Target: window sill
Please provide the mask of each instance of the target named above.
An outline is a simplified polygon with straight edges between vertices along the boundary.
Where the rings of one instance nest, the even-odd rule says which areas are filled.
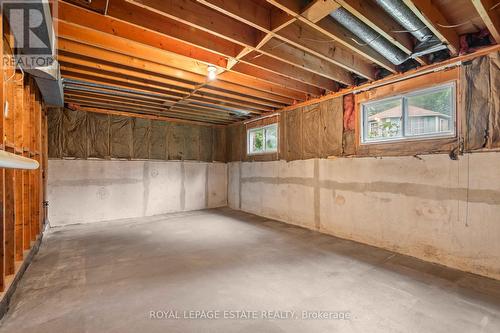
[[[247,156],[251,157],[260,156],[273,155],[278,153],[277,151],[273,151],[271,152],[254,153],[247,153]]]
[[[375,157],[394,156],[406,156],[421,155],[439,153],[449,153],[459,145],[457,135],[451,137],[427,138],[423,138],[416,140],[410,140],[386,142],[381,142],[366,144],[357,144],[355,155],[362,157],[375,156]]]
[[[376,141],[370,141],[364,142],[360,141],[360,146],[369,145],[388,145],[406,143],[411,143],[424,141],[428,142],[429,141],[436,141],[444,139],[457,139],[456,133],[446,133],[442,135],[415,136],[413,137],[408,136],[403,138],[391,139]]]

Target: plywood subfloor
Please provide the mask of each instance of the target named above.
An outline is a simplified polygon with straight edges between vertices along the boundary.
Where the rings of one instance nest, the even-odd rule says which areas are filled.
[[[228,209],[211,210],[51,229],[35,259],[23,278],[13,298],[10,309],[0,325],[0,332],[118,332],[410,332],[500,332],[500,282],[449,269],[378,249]],[[188,310],[216,310],[223,317],[223,311],[249,310],[258,313],[259,320],[217,320],[183,319]],[[350,311],[352,320],[301,320],[302,311]],[[296,319],[263,320],[261,311],[294,311]],[[176,311],[180,319],[150,319],[150,311]]]

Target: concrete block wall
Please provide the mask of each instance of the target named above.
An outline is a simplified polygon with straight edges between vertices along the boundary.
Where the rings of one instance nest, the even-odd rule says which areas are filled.
[[[301,161],[247,162],[234,162],[228,164],[228,203],[230,207],[288,223],[387,249],[436,263],[490,277],[500,279],[500,189],[500,152],[485,152],[464,155],[456,162],[444,154],[415,157],[314,159]]]
[[[48,170],[49,221],[51,226],[57,226],[78,223],[89,223],[115,219],[148,216],[175,212],[227,206],[227,165],[222,163],[187,162],[171,161],[76,160],[50,160]]]

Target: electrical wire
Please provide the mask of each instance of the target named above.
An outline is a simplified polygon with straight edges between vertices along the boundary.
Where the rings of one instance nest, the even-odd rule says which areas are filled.
[[[412,33],[417,32],[426,28],[428,27],[425,25],[420,28],[415,30],[393,30],[390,32],[397,33]]]
[[[454,28],[466,25],[470,23],[470,24],[474,24],[473,23],[471,20],[467,20],[467,21],[458,24],[450,25],[445,25],[438,23],[435,24],[439,26],[439,27],[446,28]]]
[[[16,82],[22,82],[24,79],[25,74],[23,68],[19,65],[17,63],[17,66],[21,72],[21,74],[22,74],[20,79],[13,81]],[[5,83],[9,82],[12,78],[14,78],[16,74],[16,70],[14,68],[14,73],[5,81],[4,81]]]
[[[360,43],[354,38],[349,38],[352,40],[357,44],[360,46],[367,46],[371,44],[373,42],[377,40],[381,37],[383,36],[380,33],[378,36],[374,38],[370,41],[367,43]]]
[[[322,43],[326,43],[335,42],[335,40],[334,39],[322,40],[315,39],[309,38],[301,38],[301,39],[310,41]]]
[[[445,25],[438,23],[435,24],[439,26],[439,27],[446,28],[455,28],[469,24],[475,25],[473,24],[475,23],[471,20],[477,19],[482,17],[479,16],[475,16],[461,23],[450,25]],[[488,9],[488,11],[491,11],[500,6],[500,1]]]

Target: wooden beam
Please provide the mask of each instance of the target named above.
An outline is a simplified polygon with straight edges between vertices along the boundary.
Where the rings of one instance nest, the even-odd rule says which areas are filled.
[[[120,38],[104,33],[84,27],[71,24],[63,21],[59,21],[58,32],[59,37],[68,40],[115,52],[124,55],[133,54],[132,61],[136,58],[143,60],[149,60],[154,59],[154,62],[179,69],[177,77],[181,78],[185,75],[184,71],[206,76],[207,70],[207,65],[192,59],[169,52]],[[257,90],[271,92],[286,97],[297,100],[305,100],[306,98],[303,92],[297,91],[293,91],[284,87],[272,87],[276,83],[263,79],[266,82],[256,81],[250,86]],[[245,80],[236,74],[233,79],[224,81],[243,84]],[[223,78],[219,74],[218,79]],[[61,45],[57,46],[64,50]]]
[[[241,50],[242,46],[207,32],[185,24],[181,24],[177,21],[135,5],[124,0],[112,0],[110,4],[107,16],[142,29],[162,34],[164,36],[178,40],[204,49],[219,54],[230,57],[236,56]],[[119,34],[120,30],[115,32]]]
[[[332,18],[327,16],[315,23],[301,15],[304,9],[300,0],[266,0],[271,4],[297,18],[302,23],[297,23],[291,24],[278,32],[277,36],[284,41],[288,41],[295,46],[301,48],[314,55],[321,57],[325,54],[321,47],[328,46],[337,50],[335,58],[329,57],[324,57],[325,60],[332,59],[338,59],[338,65],[348,69],[363,77],[370,79],[374,79],[374,70],[370,68],[370,62],[374,62],[392,72],[396,72],[395,66],[386,59],[369,47],[356,44],[352,39],[353,35],[346,30],[334,23]],[[304,43],[296,38],[298,32],[296,27],[303,27],[306,25],[312,28],[305,33],[308,34],[307,41],[316,43]]]
[[[474,6],[497,44],[500,44],[500,6],[495,7],[493,6],[498,5],[498,0],[471,0]]]
[[[152,111],[146,108],[139,107],[135,107],[127,106],[119,104],[93,101],[87,101],[79,99],[68,98],[67,102],[78,105],[83,106],[99,108],[104,108],[112,110],[137,113],[157,115],[174,118],[179,117],[177,118],[186,119],[202,122],[221,123],[229,123],[233,121],[229,120],[223,120],[211,118],[207,118],[202,115],[198,116],[191,114],[187,114],[180,112],[171,112],[167,111],[163,112]]]
[[[251,1],[218,0],[195,0],[198,2],[236,20],[244,23],[257,29],[263,28],[267,30],[271,30],[271,19],[270,21],[271,12],[268,8],[258,5],[258,3]]]
[[[260,42],[253,48],[253,51],[263,48],[270,39],[277,34],[284,42],[291,43],[286,37],[291,37],[292,41],[294,36],[284,36],[279,32],[292,24],[291,15],[287,16],[274,29],[269,22],[273,22],[271,16],[272,11],[252,1],[244,1],[240,2],[236,1],[214,0],[197,0],[215,10],[260,30],[264,35]],[[349,51],[349,58],[339,56],[346,53],[338,52],[332,56],[324,58],[324,60],[331,63],[331,68],[330,73],[336,73],[334,80],[351,85],[353,82],[349,72],[352,69],[343,64],[350,63],[356,66],[359,62],[354,62],[349,59],[353,57]],[[314,70],[302,65],[301,59],[293,59],[289,58],[287,62],[305,70],[314,73]],[[372,72],[371,65],[367,63],[365,68],[355,68],[354,71],[361,71]],[[267,48],[267,52],[269,56],[281,61],[278,55],[274,54],[273,49]],[[331,5],[332,0],[326,1],[322,0],[316,5],[319,6],[320,2],[327,2],[327,7]],[[314,44],[307,45],[314,52]],[[275,68],[287,68],[282,66],[272,66]],[[287,70],[279,74],[287,75]],[[323,38],[319,33],[316,39]]]
[[[71,41],[59,39],[59,60],[71,63],[91,65],[97,68],[102,65],[111,65],[120,68],[132,68],[138,71],[158,75],[163,75],[183,83],[190,82],[193,87],[207,79],[206,77],[198,74],[186,72],[182,72],[177,69],[150,61],[138,59],[129,56],[116,53]],[[279,107],[285,104],[290,104],[293,100],[283,97],[258,90],[219,80],[210,81],[205,91],[213,94],[249,102],[267,107]],[[127,67],[122,65],[127,63]]]
[[[289,43],[295,47],[301,49],[327,61],[334,59],[342,59],[342,64],[338,64],[346,70],[350,70],[359,75],[366,78],[371,79],[375,79],[375,70],[371,64],[362,60],[358,57],[354,56],[352,52],[340,46],[338,42],[329,35],[318,32],[318,30],[302,22],[298,21],[280,30],[276,37]]]
[[[122,80],[116,80],[110,79],[105,76],[101,76],[93,75],[93,73],[80,70],[79,71],[73,70],[63,71],[63,76],[67,78],[83,81],[95,84],[105,85],[110,88],[131,89],[139,93],[158,94],[170,102],[179,102],[180,97],[176,96],[172,96],[164,93],[164,91],[154,86],[146,87],[142,85],[131,82],[127,82]],[[220,101],[207,96],[202,96],[194,95],[192,98],[209,106],[217,107],[222,106],[235,112],[247,112],[257,114],[263,113],[261,110],[255,109],[250,106],[243,106],[236,104],[232,101],[226,99]]]
[[[208,64],[202,63],[191,58],[180,55],[125,39],[116,37],[112,35],[63,21],[57,19],[58,27],[58,37],[61,38],[97,47],[124,54],[133,54],[135,58],[144,59],[155,59],[155,62],[160,63],[183,70],[203,75],[206,75]]]
[[[317,57],[303,50],[293,46],[278,39],[274,38],[269,41],[269,42],[262,46],[259,51],[271,57],[280,59],[292,65],[296,65],[300,63],[302,68],[306,69],[311,72],[343,83],[349,85],[353,85],[353,80],[351,75],[347,71],[341,70],[339,72],[339,67],[333,65],[328,61],[322,58]]]
[[[302,11],[301,15],[308,20],[315,23],[327,16],[332,12],[339,8],[341,4],[334,0],[314,0]]]
[[[129,111],[148,114],[161,115],[168,117],[175,117],[200,121],[206,121],[222,123],[229,123],[234,120],[230,118],[222,119],[215,117],[208,117],[202,114],[197,115],[197,114],[190,112],[184,112],[181,110],[160,111],[147,108],[140,107],[120,104],[118,103],[110,103],[87,100],[80,98],[74,98],[72,97],[67,99],[67,103],[75,104],[77,105],[95,107],[105,108],[122,111]]]
[[[146,98],[136,99],[130,97],[111,95],[103,93],[97,92],[77,90],[69,88],[65,90],[65,95],[69,98],[81,98],[87,100],[94,100],[98,102],[105,102],[107,101],[119,103],[126,105],[141,107],[142,105],[146,108],[155,109],[159,111],[168,111],[176,101],[147,100]],[[203,104],[197,100],[198,103],[193,103],[194,101],[187,100],[183,105],[185,108],[185,104],[189,104],[190,111],[195,111],[195,114],[205,114],[208,116],[212,116],[215,118],[220,118],[227,119],[227,116],[233,112],[231,109],[223,109],[208,105]]]
[[[112,100],[104,100],[92,97],[81,96],[72,94],[65,94],[65,98],[68,103],[74,103],[82,105],[98,105],[117,108],[129,109],[133,109],[162,114],[168,116],[186,116],[209,120],[220,120],[222,121],[232,120],[234,119],[227,114],[225,115],[199,112],[199,110],[191,109],[188,108],[175,110],[167,109],[164,107],[154,107],[142,105],[136,103]]]
[[[315,96],[319,96],[323,93],[321,89],[301,82],[296,80],[292,80],[287,77],[283,75],[278,74],[269,70],[262,68],[244,62],[240,62],[235,65],[233,70],[246,75],[250,78],[251,77],[257,77],[281,86],[284,88],[297,90],[298,91],[302,91],[310,95]]]
[[[63,66],[61,70],[64,77],[75,79],[122,88],[129,89],[134,89],[139,91],[159,93],[164,95],[172,100],[176,101],[186,95],[177,94],[170,92],[164,89],[160,85],[135,79],[125,79],[116,77],[93,71],[90,69],[83,69],[67,68]],[[228,108],[232,109],[236,112],[241,112],[243,111],[258,114],[263,112],[248,106],[235,105],[234,102],[224,100],[220,101],[203,95],[202,100],[207,104],[216,106],[219,105],[224,105]]]
[[[162,116],[158,115],[138,113],[134,112],[125,112],[117,110],[103,108],[89,107],[82,106],[78,105],[74,105],[75,109],[81,111],[98,113],[115,115],[131,117],[147,119],[168,121],[178,123],[185,123],[198,125],[205,126],[220,126],[218,125],[214,125],[208,122],[203,122],[186,120],[175,118]]]
[[[257,45],[256,32],[254,28],[244,23],[234,19],[200,4],[195,1],[183,0],[130,0],[129,2],[159,14],[196,28],[213,34],[244,46],[253,46]]]
[[[459,41],[459,37],[455,30],[442,27],[450,24],[433,2],[432,0],[402,0],[423,23],[443,42],[447,44],[450,51],[453,55],[457,55],[460,48]]]
[[[25,246],[24,241],[24,179],[24,170],[16,170],[15,177],[15,248],[15,257],[16,261],[23,260]],[[28,125],[24,120],[25,116],[24,80],[22,73],[17,73],[14,79],[15,83],[14,123],[14,146],[22,151],[18,154],[22,154],[24,127]]]
[[[30,249],[31,245],[31,225],[30,221],[31,213],[31,194],[32,196],[31,170],[23,170],[23,180],[24,182],[23,191],[24,189],[23,198],[24,225],[23,230],[24,230],[23,241],[24,250]],[[23,157],[30,157],[29,154],[30,142],[32,126],[32,121],[33,116],[30,109],[31,99],[31,95],[30,91],[31,87],[27,78],[25,78],[24,83],[24,102],[23,100],[24,116],[23,121],[24,123],[22,137],[23,135]]]
[[[319,88],[329,91],[334,91],[338,90],[338,84],[334,81],[314,73],[312,73],[300,67],[295,66],[260,53],[252,52],[243,58],[242,62],[248,63],[256,66],[285,76],[291,79],[294,79],[310,85],[313,85]],[[345,80],[351,79],[350,77]]]
[[[250,1],[239,2],[218,0],[202,1],[198,3],[191,1],[168,1],[146,0],[132,0],[133,3],[170,18],[175,19],[182,23],[207,31],[236,43],[240,43],[247,48],[254,48],[260,44],[259,36],[257,28],[270,29],[270,12],[264,8],[257,5]],[[288,88],[318,96],[318,93],[311,93],[311,88],[303,84],[294,83]],[[253,40],[251,42],[242,39],[245,33],[241,26],[252,29]],[[280,79],[274,80],[272,76],[264,75],[263,77],[268,81],[274,83],[280,82]],[[257,70],[253,70],[255,77],[264,72]],[[246,54],[249,49],[244,49],[242,54],[236,57],[236,59]],[[248,19],[242,18],[244,12]],[[235,35],[235,31],[240,31],[242,32]],[[216,9],[218,11],[214,11],[208,8]],[[210,7],[209,8],[201,4],[202,3]],[[286,73],[278,73],[281,74],[286,76]],[[294,80],[294,78],[289,77],[289,79]],[[193,12],[197,14],[194,17]],[[177,2],[181,3],[180,7]],[[234,14],[236,11],[238,15]]]
[[[68,23],[85,27],[96,30],[140,43],[146,44],[156,48],[171,52],[200,61],[223,67],[227,66],[227,58],[216,53],[209,51],[205,48],[201,48],[194,45],[169,36],[127,23],[108,16],[104,16],[88,10],[61,1],[58,6],[58,19],[64,22],[63,29],[67,29],[66,24]],[[206,36],[202,39],[196,32],[191,32],[193,38],[196,37],[196,41],[200,44],[204,44]],[[208,46],[218,49],[212,42]],[[228,53],[232,52],[230,46],[224,46],[229,48]],[[112,9],[115,10],[116,5],[114,3]],[[165,29],[165,21],[161,24]],[[180,36],[185,38],[185,33]],[[209,34],[203,32],[204,36]],[[176,29],[168,29],[171,31]]]

